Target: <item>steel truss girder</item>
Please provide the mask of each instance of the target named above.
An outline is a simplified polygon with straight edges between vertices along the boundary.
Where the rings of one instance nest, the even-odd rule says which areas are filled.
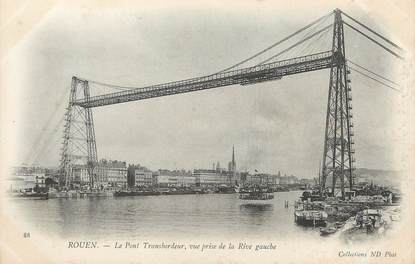
[[[90,108],[121,103],[177,94],[238,84],[243,85],[251,84],[279,79],[284,76],[323,69],[331,67],[334,63],[332,51],[318,53],[290,59],[232,71],[223,72],[207,76],[180,81],[157,85],[131,90],[91,97],[87,100],[86,98],[76,100],[73,104],[88,108]]]

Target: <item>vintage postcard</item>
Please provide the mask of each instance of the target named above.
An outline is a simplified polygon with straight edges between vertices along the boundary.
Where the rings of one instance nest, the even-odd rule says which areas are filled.
[[[414,201],[415,113],[414,88],[415,5],[412,1],[53,1],[1,1],[0,6],[1,73],[0,78],[0,176],[1,188],[0,263],[384,263],[415,263]]]

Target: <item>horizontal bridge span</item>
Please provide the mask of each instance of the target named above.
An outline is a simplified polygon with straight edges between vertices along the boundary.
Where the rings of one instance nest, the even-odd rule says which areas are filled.
[[[78,105],[86,108],[90,108],[127,102],[147,99],[164,96],[190,92],[238,84],[245,85],[274,80],[280,79],[284,76],[323,69],[331,67],[336,61],[331,51],[318,53],[309,55],[250,67],[231,71],[222,72],[206,76],[161,84],[119,92],[85,98],[73,102],[74,105]]]

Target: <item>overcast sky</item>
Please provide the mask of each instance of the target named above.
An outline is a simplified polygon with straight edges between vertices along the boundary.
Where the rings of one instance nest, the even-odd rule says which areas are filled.
[[[14,138],[18,142],[12,164],[16,165],[32,160],[35,149],[44,149],[37,162],[42,165],[58,165],[64,124],[57,127],[67,105],[72,75],[103,82],[139,87],[213,73],[248,57],[334,9],[328,5],[310,12],[303,8],[296,12],[258,3],[249,8],[220,7],[216,5],[160,8],[143,8],[95,10],[58,5],[28,34],[11,51],[3,63],[7,64],[8,89],[18,101],[18,110],[10,110],[7,122],[15,131]],[[248,86],[232,86],[93,109],[99,158],[123,160],[129,163],[139,163],[155,170],[160,168],[175,169],[209,168],[218,160],[224,168],[231,157],[232,145],[235,145],[237,168],[275,173],[279,170],[302,177],[316,177],[322,154],[328,86],[328,70],[285,77],[281,80]],[[388,169],[401,169],[395,157],[398,150],[393,144],[401,131],[394,118],[400,111],[400,94],[353,73],[352,80],[357,167]],[[393,70],[396,60],[349,30],[346,33],[346,53],[350,59],[394,79]],[[389,37],[388,32],[383,31],[382,21],[374,21],[373,17],[362,9],[345,6],[343,10]]]

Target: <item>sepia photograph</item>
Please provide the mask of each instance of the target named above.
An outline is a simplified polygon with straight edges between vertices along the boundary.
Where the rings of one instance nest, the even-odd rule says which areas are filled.
[[[412,1],[367,1],[240,1],[153,1],[0,1],[1,18],[0,131],[1,202],[0,263],[252,263],[414,263],[413,200],[415,143],[413,51],[414,47],[415,5]]]

